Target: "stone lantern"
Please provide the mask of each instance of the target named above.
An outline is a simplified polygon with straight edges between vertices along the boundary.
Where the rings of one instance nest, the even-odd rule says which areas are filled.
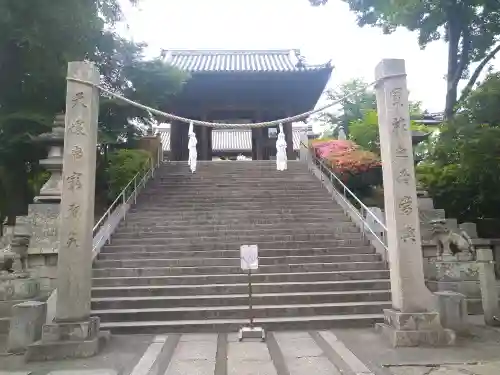
[[[63,114],[58,114],[55,118],[53,127],[51,132],[44,133],[34,138],[35,142],[42,144],[48,147],[48,154],[47,158],[40,161],[40,165],[44,166],[47,171],[51,173],[49,180],[44,184],[40,191],[39,195],[35,198],[35,202],[46,203],[60,203],[62,191],[62,178],[63,158],[65,115]]]
[[[48,293],[54,288],[57,275],[57,256],[59,248],[59,230],[60,222],[59,218],[63,179],[62,174],[65,125],[65,114],[57,114],[51,131],[40,135],[34,138],[34,142],[48,147],[48,157],[40,161],[40,165],[44,167],[51,174],[49,179],[43,186],[28,209],[28,223],[31,228],[31,236],[28,249],[28,265],[32,274],[40,280],[41,288],[43,293]]]

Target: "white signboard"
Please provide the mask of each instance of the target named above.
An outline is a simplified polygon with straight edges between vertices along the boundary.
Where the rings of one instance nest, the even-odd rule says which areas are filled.
[[[242,245],[240,248],[241,270],[255,270],[259,268],[258,259],[258,245]]]

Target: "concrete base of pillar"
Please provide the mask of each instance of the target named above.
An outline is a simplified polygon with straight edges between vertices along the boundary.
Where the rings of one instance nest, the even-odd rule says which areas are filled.
[[[460,293],[449,291],[436,292],[437,302],[437,306],[440,316],[441,323],[444,327],[455,331],[457,335],[467,336],[470,332],[468,321],[467,303],[466,296]]]
[[[24,353],[27,347],[41,338],[42,327],[46,317],[46,303],[35,301],[27,301],[13,306],[12,311],[12,315],[7,344],[8,353]]]
[[[73,358],[84,358],[91,357],[99,353],[102,348],[110,338],[110,333],[106,331],[99,331],[100,322],[98,317],[91,317],[88,321],[78,322],[66,322],[45,324],[43,328],[41,340],[29,346],[25,356],[25,361],[45,361],[66,359]]]
[[[377,323],[376,328],[377,332],[381,333],[389,342],[394,347],[440,346],[448,346],[455,345],[456,337],[455,332],[449,329],[445,329],[441,326],[439,313],[435,312],[411,313],[404,313],[389,309],[384,310],[384,323]]]

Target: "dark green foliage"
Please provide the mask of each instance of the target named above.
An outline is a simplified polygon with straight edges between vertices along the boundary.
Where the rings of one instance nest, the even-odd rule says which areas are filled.
[[[486,78],[468,97],[464,104],[462,113],[468,117],[469,121],[481,124],[487,124],[491,126],[500,126],[500,112],[499,108],[500,102],[500,72],[489,74]]]
[[[169,97],[180,88],[186,77],[160,60],[145,61],[143,57],[144,46],[119,37],[113,30],[113,24],[122,18],[119,0],[62,0],[36,1],[2,0],[0,4],[0,213],[0,222],[7,214],[12,222],[16,216],[24,213],[29,202],[39,187],[39,183],[29,184],[28,181],[37,181],[40,172],[37,164],[39,159],[44,157],[46,150],[31,143],[30,137],[48,130],[56,113],[64,111],[67,62],[87,59],[96,63],[102,75],[102,84],[108,88],[150,106],[161,109],[168,105]],[[130,106],[125,106],[106,98],[101,97],[99,129],[100,142],[128,142],[142,133],[152,120],[151,116]]]
[[[108,182],[108,197],[111,201],[115,199],[138,172],[141,176],[150,166],[151,160],[151,156],[149,152],[142,150],[123,149],[113,152],[109,156],[108,165],[106,171]]]
[[[498,187],[500,186],[500,124],[497,109],[500,105],[498,94],[500,90],[500,82],[498,74],[491,74],[477,89],[472,92],[461,113],[457,114],[454,119],[444,126],[439,137],[431,151],[427,160],[418,167],[418,175],[421,182],[435,200],[436,206],[444,208],[449,216],[464,221],[486,218],[500,218],[500,196]]]

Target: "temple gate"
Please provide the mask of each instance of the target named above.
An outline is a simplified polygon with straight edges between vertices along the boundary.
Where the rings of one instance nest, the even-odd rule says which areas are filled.
[[[206,51],[177,50],[164,52],[165,60],[177,68],[190,74],[190,78],[182,90],[173,101],[170,112],[183,117],[205,121],[241,124],[276,120],[296,115],[313,109],[322,93],[333,69],[330,63],[319,65],[309,65],[304,62],[298,50],[240,51],[228,51],[212,50]],[[252,128],[252,160],[267,160],[276,155],[276,146],[277,126],[269,128]],[[176,161],[187,160],[188,125],[174,121],[171,125],[171,160]],[[212,128],[194,125],[197,141],[198,160],[212,160]],[[293,160],[293,146],[292,123],[283,124],[287,145],[288,158]]]

